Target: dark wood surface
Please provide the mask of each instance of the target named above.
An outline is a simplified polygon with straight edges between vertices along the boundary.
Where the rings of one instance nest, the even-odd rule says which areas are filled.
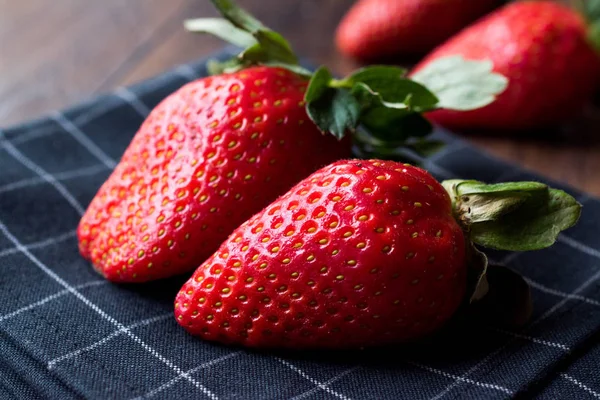
[[[181,28],[184,18],[216,15],[208,0],[110,0],[94,1],[72,0],[0,0],[0,126],[5,127],[75,103],[90,96],[158,74],[172,66],[204,56],[219,48],[223,43],[213,38],[188,34]],[[491,137],[481,134],[468,136],[469,140],[499,157],[513,161],[549,177],[564,181],[595,195],[600,195],[600,113],[591,107],[579,119],[553,133],[544,133],[534,137],[525,137],[521,134],[510,137]],[[354,0],[238,0],[269,26],[288,37],[299,54],[327,65],[339,74],[347,73],[358,65],[338,55],[331,39],[336,24]]]

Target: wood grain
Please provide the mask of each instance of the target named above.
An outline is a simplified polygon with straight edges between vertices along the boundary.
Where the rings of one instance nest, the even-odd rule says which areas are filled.
[[[90,96],[158,74],[171,67],[209,54],[223,45],[220,41],[206,36],[188,34],[181,28],[184,18],[216,15],[208,0],[113,0],[93,1],[71,0],[0,0],[0,126],[8,126],[75,103]],[[525,137],[521,134],[508,137],[490,137],[483,134],[471,134],[467,138],[475,144],[500,157],[515,162],[549,177],[563,181],[595,195],[600,195],[600,112],[591,106],[580,118],[554,131]],[[283,33],[292,43],[298,53],[320,64],[326,64],[339,74],[346,74],[358,65],[336,53],[332,38],[336,24],[354,0],[238,0],[242,5],[254,13],[269,26]]]

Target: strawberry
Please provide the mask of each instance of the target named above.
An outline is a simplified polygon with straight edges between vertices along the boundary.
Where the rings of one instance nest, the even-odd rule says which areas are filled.
[[[191,271],[212,254],[235,227],[279,196],[301,179],[322,166],[350,155],[350,139],[343,137],[361,122],[368,127],[376,123],[379,132],[387,133],[402,125],[402,118],[421,119],[420,113],[437,107],[438,99],[423,86],[406,78],[403,70],[391,67],[363,69],[343,80],[337,80],[323,67],[314,74],[300,67],[288,43],[278,34],[270,30],[227,0],[213,0],[226,19],[193,20],[186,23],[190,30],[214,33],[236,44],[248,47],[238,57],[222,63],[212,62],[210,67],[217,75],[193,82],[176,91],[157,106],[142,125],[115,170],[96,195],[79,224],[78,233],[80,251],[106,279],[118,282],[142,282]],[[420,136],[424,133],[413,130],[396,139],[394,145],[402,144],[413,135]]]
[[[349,147],[346,142],[339,144],[332,135],[323,136],[309,120],[303,105],[303,98],[307,82],[291,72],[282,68],[254,67],[237,73],[205,78],[184,86],[157,106],[143,124],[124,155],[119,165],[94,199],[83,218],[79,230],[81,250],[109,280],[148,280],[183,272],[208,257],[220,243],[237,225],[268,204],[297,181],[328,162],[349,155]]]
[[[348,12],[338,27],[336,33],[336,43],[339,50],[349,56],[361,59],[372,59],[401,54],[422,54],[430,50],[473,21],[501,4],[501,0],[385,0],[360,0]]]
[[[299,183],[284,195],[236,229],[214,254],[199,267],[177,295],[175,306],[176,320],[191,333],[206,339],[254,347],[308,347],[341,348],[380,345],[415,339],[439,329],[455,312],[465,298],[480,298],[485,291],[486,257],[473,248],[472,242],[491,247],[518,250],[529,250],[551,246],[560,230],[573,226],[579,216],[580,205],[569,195],[534,182],[487,185],[474,181],[446,181],[442,187],[427,171],[406,164],[376,160],[351,160],[336,162],[318,171]],[[563,219],[555,219],[555,212],[564,212]],[[553,229],[548,229],[548,221],[552,221]]]
[[[478,60],[492,60],[495,71],[507,77],[510,83],[507,90],[494,103],[478,110],[462,113],[444,110],[431,113],[427,116],[439,124],[456,129],[509,129],[517,130],[550,125],[564,120],[580,109],[583,104],[590,100],[599,80],[600,58],[590,39],[590,30],[582,16],[568,7],[549,1],[519,2],[508,5],[461,32],[428,55],[415,69],[412,77],[418,81],[433,62],[450,55],[460,55],[467,59]]]

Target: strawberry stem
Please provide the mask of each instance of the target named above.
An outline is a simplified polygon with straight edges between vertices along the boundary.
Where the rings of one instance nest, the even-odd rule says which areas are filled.
[[[442,183],[451,198],[455,217],[465,231],[472,243],[493,249],[515,251],[528,251],[546,248],[555,243],[560,232],[575,225],[581,215],[581,205],[571,196],[563,191],[551,188],[544,184],[536,182],[513,182],[494,184],[488,184],[471,180],[449,180]]]
[[[321,67],[313,73],[301,66],[289,43],[283,36],[267,27],[231,0],[211,0],[223,18],[198,19],[185,21],[185,28],[193,32],[211,34],[245,49],[230,61],[210,63],[211,74],[231,73],[256,65],[285,68],[310,80],[305,99],[307,114],[319,129],[341,139],[348,133],[354,133],[360,124],[386,146],[406,146],[409,139],[422,139],[434,130],[421,113],[441,108],[460,110],[470,110],[487,105],[507,87],[506,78],[492,72],[490,61],[468,61],[459,57],[443,58],[431,64],[426,73],[418,75],[418,79],[407,78],[405,69],[388,66],[372,66],[361,69],[342,79],[335,79],[327,68]],[[477,70],[477,77],[468,75]]]

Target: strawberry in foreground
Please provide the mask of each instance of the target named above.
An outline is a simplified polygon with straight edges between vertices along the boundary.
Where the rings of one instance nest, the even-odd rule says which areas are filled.
[[[213,0],[226,19],[195,19],[186,23],[190,30],[213,33],[247,49],[232,60],[210,65],[216,75],[190,83],[167,98],[155,108],[144,122],[113,173],[100,189],[81,220],[78,230],[80,252],[109,280],[120,282],[140,282],[162,278],[192,270],[209,257],[237,226],[315,170],[336,160],[350,156],[351,141],[343,135],[352,132],[360,122],[389,144],[412,146],[415,150],[427,148],[427,141],[421,138],[432,128],[420,113],[438,108],[438,98],[422,85],[406,78],[403,69],[391,67],[376,67],[363,69],[342,80],[333,79],[327,69],[321,68],[314,74],[302,68],[286,40],[228,1]],[[506,79],[488,70],[484,73],[490,78],[491,86],[456,102],[455,108],[478,107],[491,101],[506,85]],[[454,86],[461,93],[465,82]]]
[[[342,53],[355,58],[367,60],[402,54],[422,54],[429,51],[472,22],[500,5],[503,0],[360,0],[348,12],[338,27],[336,33],[336,45]]]
[[[553,244],[559,232],[575,224],[580,214],[580,205],[566,193],[535,182],[523,182],[488,185],[480,182],[456,180],[439,183],[426,171],[406,164],[376,160],[349,160],[334,163],[314,173],[234,231],[213,256],[197,269],[176,297],[175,314],[178,322],[191,333],[206,339],[255,347],[322,348],[340,348],[383,345],[419,338],[440,328],[455,312],[462,302],[482,298],[486,292],[486,258],[473,244],[491,248],[521,251],[541,249]]]
[[[491,60],[495,71],[509,78],[510,84],[494,103],[477,110],[461,113],[444,110],[433,112],[427,116],[439,124],[456,129],[513,129],[517,130],[551,125],[565,120],[581,109],[582,105],[590,101],[600,79],[600,0],[587,0],[581,3],[588,20],[571,8],[550,1],[520,2],[508,5],[488,16],[449,40],[431,53],[417,66],[412,74],[412,79],[432,82],[434,74],[440,76],[437,62],[442,58],[450,56],[460,56],[470,60]],[[445,98],[442,87],[447,83],[440,83],[439,91],[434,84],[429,88],[436,90],[442,105]],[[451,59],[446,58],[449,68],[453,68]],[[428,69],[435,62],[435,72]]]

